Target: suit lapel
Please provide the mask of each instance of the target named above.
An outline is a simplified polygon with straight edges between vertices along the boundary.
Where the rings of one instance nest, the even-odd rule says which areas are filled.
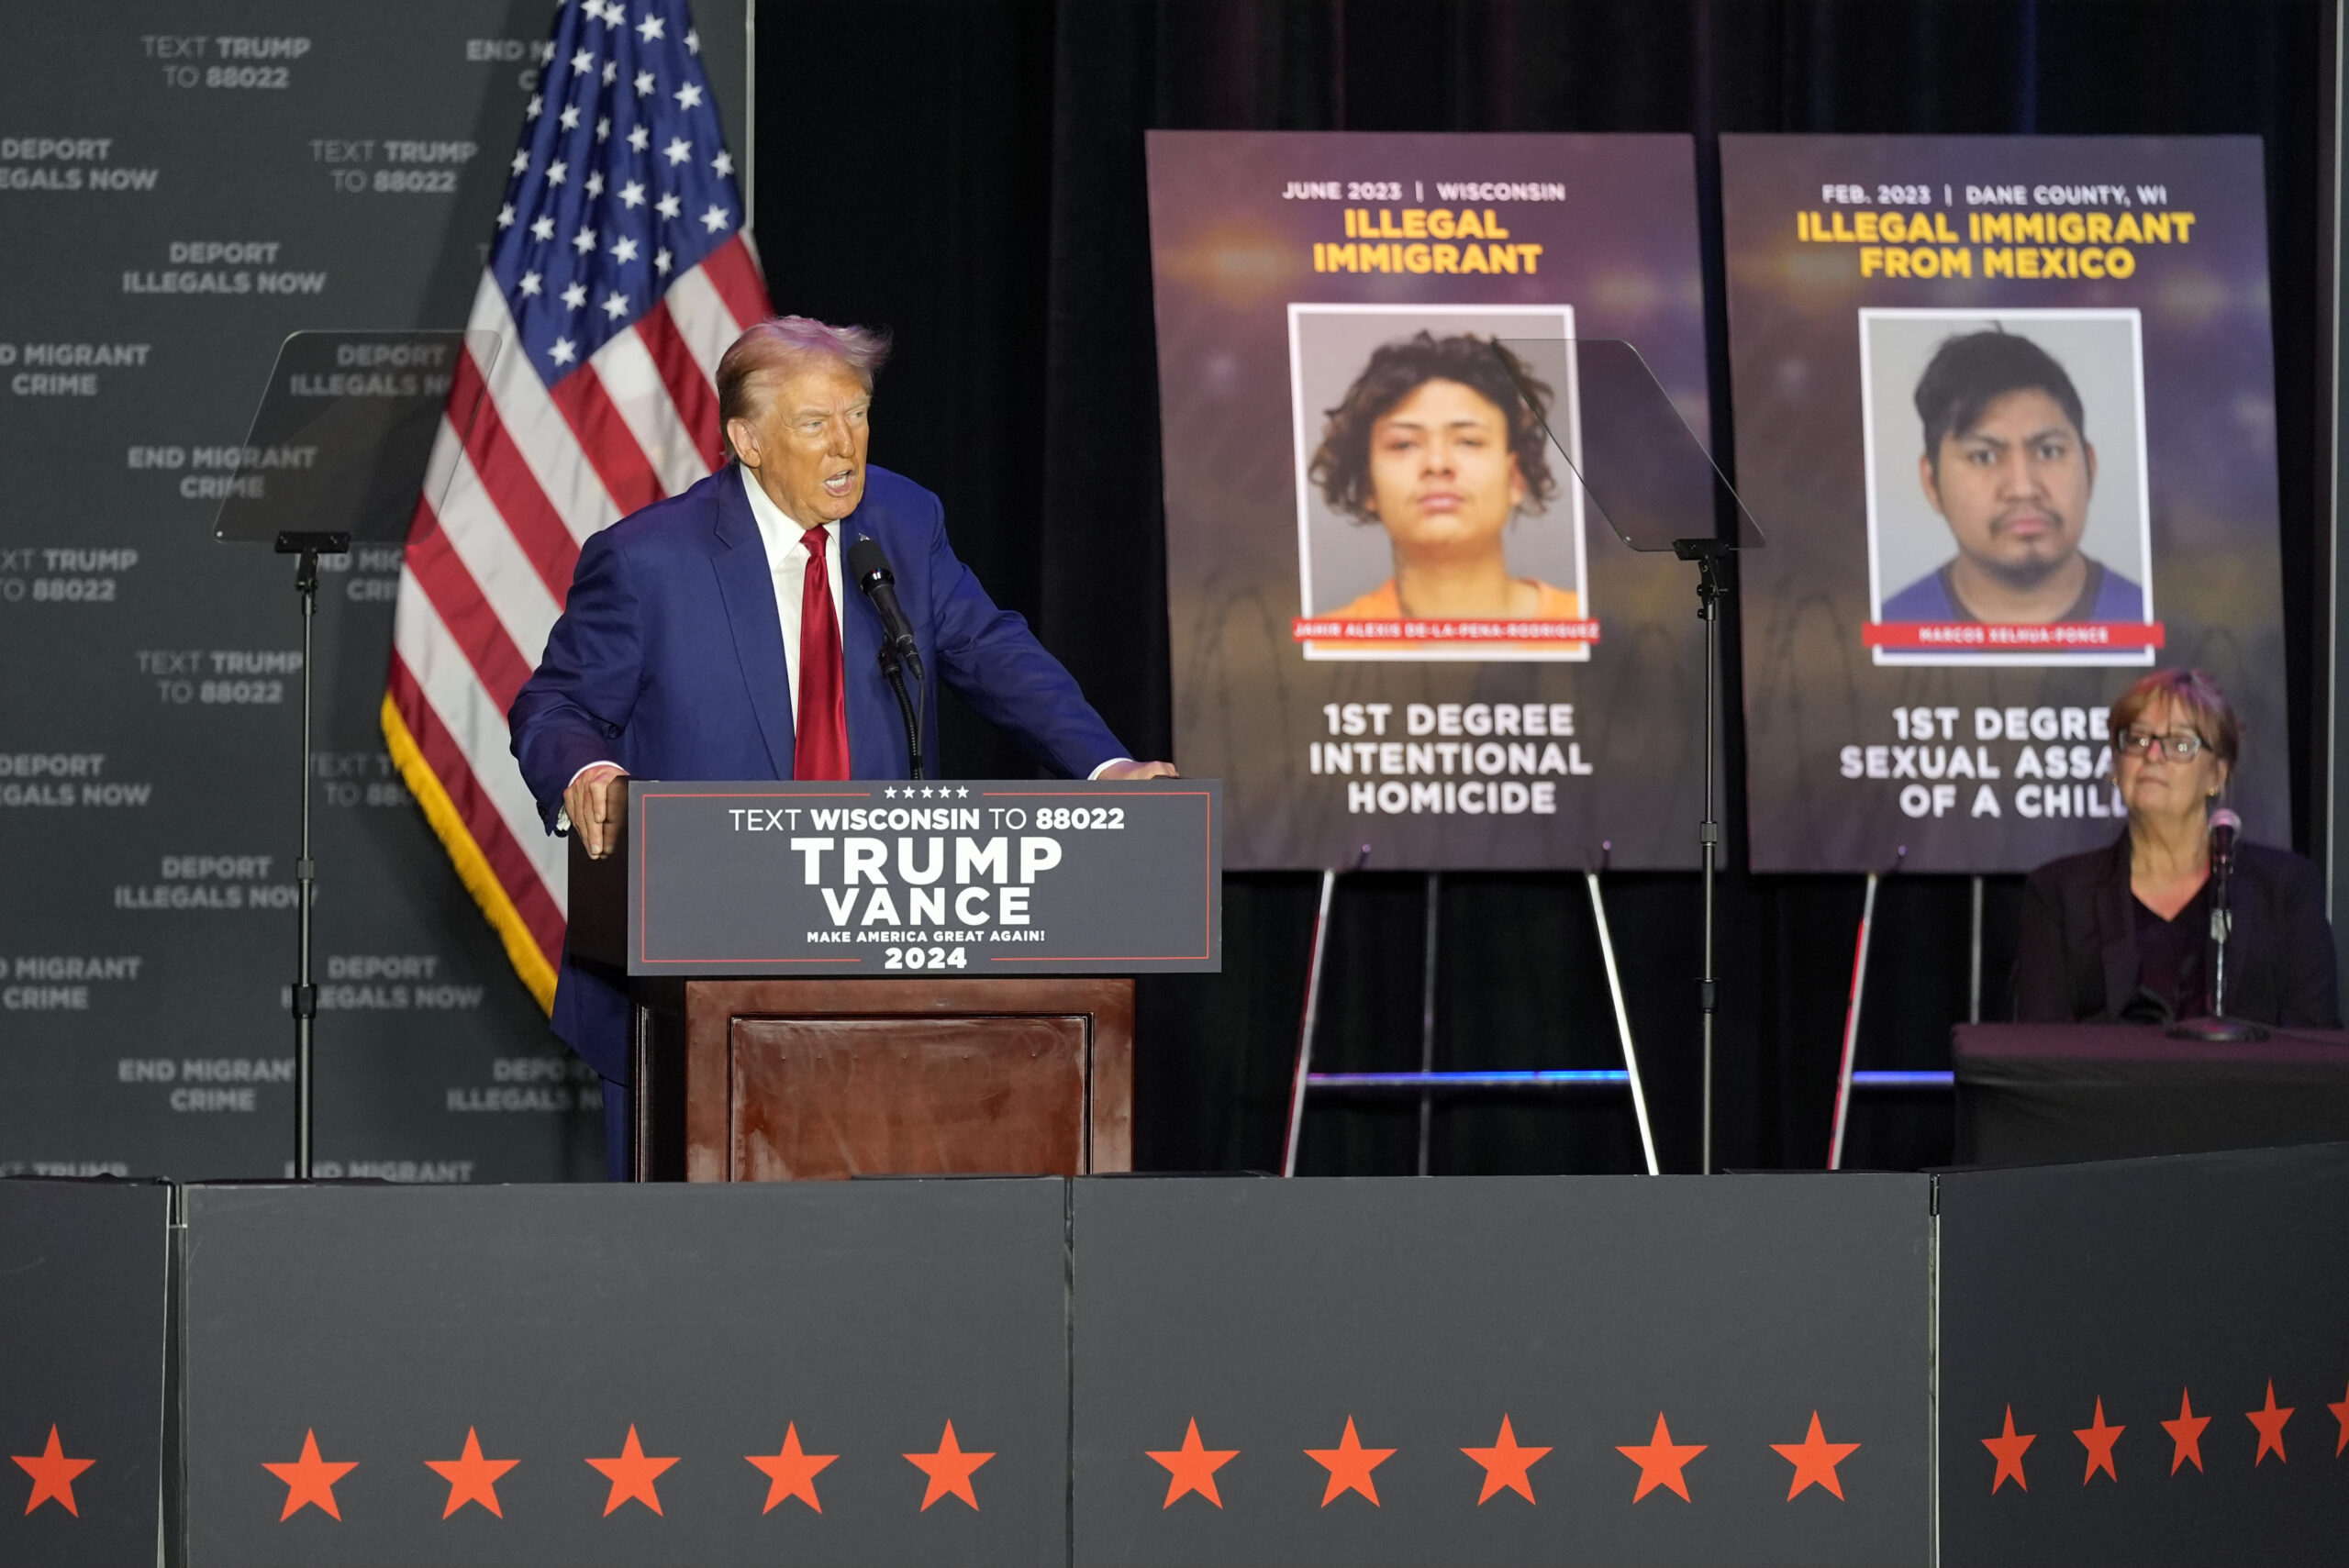
[[[2116,1019],[2135,999],[2139,987],[2140,959],[2135,940],[2135,920],[2132,906],[2130,842],[2125,829],[2110,856],[2097,892],[2096,914],[2104,972],[2105,1019]]]
[[[720,477],[718,493],[717,548],[711,561],[726,608],[733,643],[751,701],[776,779],[793,777],[795,726],[789,705],[789,682],[770,564],[738,470],[730,469]]]

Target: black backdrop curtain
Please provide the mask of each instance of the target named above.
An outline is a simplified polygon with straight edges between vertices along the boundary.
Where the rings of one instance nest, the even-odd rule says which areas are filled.
[[[1152,128],[1695,132],[1715,339],[1713,443],[1734,475],[1713,197],[1719,131],[2261,135],[2266,142],[2295,822],[2310,822],[2311,633],[2322,625],[2321,297],[2330,175],[2331,7],[2309,0],[2214,3],[1555,0],[766,0],[758,16],[758,239],[778,309],[892,328],[898,342],[876,409],[873,457],[941,492],[955,545],[1001,601],[1026,613],[1138,755],[1172,753],[1143,130]],[[1716,1162],[1753,1168],[1822,1164],[1861,891],[1857,879],[1743,874],[1742,719],[1731,701]],[[1163,1171],[1277,1166],[1318,879],[1300,873],[1230,878],[1224,973],[1141,983],[1137,1163]],[[1615,1031],[1579,875],[1447,875],[1441,896],[1436,1058],[1446,1068],[1613,1065]],[[1666,1170],[1698,1164],[1697,884],[1687,874],[1607,878],[1609,908]],[[1340,883],[1317,1057],[1332,1069],[1416,1068],[1420,1037],[1424,879],[1373,871]],[[1871,1067],[1945,1067],[1949,1025],[1966,1016],[1970,887],[1965,878],[1891,878],[1882,891],[1859,1060]],[[1437,1173],[1633,1170],[1640,1151],[1623,1096],[1595,1091],[1575,1098],[1486,1095],[1438,1102],[1431,1152]],[[1417,1103],[1325,1099],[1308,1115],[1301,1168],[1320,1173],[1408,1173],[1417,1163]],[[1950,1157],[1946,1094],[1870,1095],[1854,1113],[1847,1164],[1908,1169]],[[1024,776],[1019,753],[949,702],[945,770],[963,776]],[[1983,1011],[2002,1016],[2018,887],[1988,879]],[[1734,611],[1726,640],[1736,691]]]

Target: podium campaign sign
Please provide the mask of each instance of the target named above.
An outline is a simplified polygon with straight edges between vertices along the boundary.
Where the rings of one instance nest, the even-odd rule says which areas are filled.
[[[1211,972],[1220,969],[1220,781],[1153,781],[631,782],[626,963],[632,976],[818,976],[918,972],[1004,975]]]

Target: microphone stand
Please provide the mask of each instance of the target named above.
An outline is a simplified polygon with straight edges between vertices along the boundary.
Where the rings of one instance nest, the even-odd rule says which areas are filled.
[[[909,751],[910,777],[915,780],[926,779],[919,707],[907,690],[902,659],[895,647],[885,640],[878,651],[880,665],[896,695],[906,728]]]
[[[2226,956],[2232,924],[2230,883],[2233,855],[2232,849],[2224,855],[2212,855],[2210,872],[2212,898],[2210,930],[2212,962],[2211,1016],[2176,1023],[2166,1031],[2171,1038],[2217,1043],[2254,1042],[2268,1039],[2268,1029],[2254,1021],[2228,1018],[2225,1013]]]
[[[1698,615],[1705,627],[1705,706],[1703,731],[1704,812],[1699,827],[1702,897],[1702,971],[1699,982],[1702,1052],[1701,1173],[1711,1174],[1713,1144],[1714,1049],[1718,988],[1715,963],[1717,862],[1721,837],[1716,806],[1716,695],[1720,682],[1720,617],[1729,591],[1724,565],[1732,546],[1717,539],[1689,538],[1674,541],[1675,555],[1698,565]]]

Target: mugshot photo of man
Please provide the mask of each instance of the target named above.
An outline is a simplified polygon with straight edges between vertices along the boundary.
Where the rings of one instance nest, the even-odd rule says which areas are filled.
[[[2050,352],[2026,336],[1991,328],[1951,337],[1940,343],[1916,384],[1913,400],[1924,439],[1917,468],[1925,500],[1947,525],[1956,552],[1937,568],[1885,598],[1879,615],[1883,622],[2025,624],[2131,622],[2144,618],[2144,595],[2137,583],[2081,550],[2099,467],[2074,379]]]

